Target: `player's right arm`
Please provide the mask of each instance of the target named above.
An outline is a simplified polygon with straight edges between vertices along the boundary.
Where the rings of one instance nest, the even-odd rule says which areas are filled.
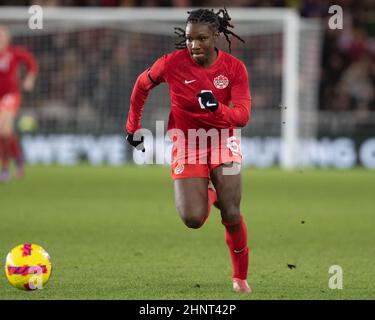
[[[143,109],[149,93],[151,89],[163,82],[165,82],[165,77],[164,77],[166,61],[166,56],[163,56],[156,61],[151,68],[147,69],[139,75],[133,88],[130,100],[130,106],[127,120],[126,125],[126,131],[130,134],[134,134],[134,132],[141,128],[141,121]]]
[[[149,93],[151,89],[165,81],[164,73],[165,75],[166,56],[163,56],[156,61],[151,68],[147,69],[139,75],[133,88],[130,100],[130,106],[127,120],[126,125],[126,130],[127,134],[126,138],[130,145],[131,145],[139,150],[145,151],[143,144],[144,140],[143,135],[140,140],[138,139],[134,140],[134,133],[139,129],[141,129],[141,121],[143,109],[147,99]]]

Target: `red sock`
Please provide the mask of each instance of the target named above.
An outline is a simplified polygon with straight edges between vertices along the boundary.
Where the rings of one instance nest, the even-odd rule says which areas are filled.
[[[0,150],[1,168],[3,170],[8,170],[9,162],[9,138],[5,137],[0,137]]]
[[[15,135],[10,136],[9,141],[9,150],[10,154],[15,160],[17,165],[20,166],[22,165],[23,161],[21,144],[20,143],[18,136],[14,134]]]
[[[247,229],[242,214],[239,221],[235,223],[229,223],[222,220],[222,224],[225,226],[226,232],[226,241],[230,252],[232,263],[233,271],[232,278],[236,278],[244,280],[247,279],[248,268],[249,260],[249,250],[247,244]]]
[[[207,212],[205,216],[203,218],[201,222],[201,225],[203,225],[207,219],[210,213],[211,208],[214,202],[216,202],[217,198],[217,195],[215,190],[211,188],[208,188],[208,201]]]

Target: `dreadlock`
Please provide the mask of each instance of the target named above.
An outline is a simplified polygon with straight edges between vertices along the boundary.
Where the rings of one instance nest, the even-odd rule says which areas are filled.
[[[219,33],[223,33],[229,45],[229,52],[231,52],[231,41],[228,35],[232,35],[244,43],[245,41],[240,37],[227,28],[234,28],[234,26],[229,22],[231,19],[227,11],[225,5],[224,8],[215,13],[213,9],[200,9],[186,12],[189,14],[186,23],[206,23],[210,25],[213,29],[218,31]],[[174,27],[175,33],[180,39],[179,41],[175,43],[175,47],[178,49],[186,48],[186,37],[185,30],[178,27]]]

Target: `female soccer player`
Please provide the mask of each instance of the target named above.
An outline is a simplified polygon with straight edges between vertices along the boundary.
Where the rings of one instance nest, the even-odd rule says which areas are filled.
[[[23,82],[23,89],[29,91],[33,89],[37,71],[37,63],[33,55],[22,47],[10,46],[10,37],[8,29],[0,25],[0,153],[1,165],[0,182],[6,182],[10,180],[9,167],[9,160],[12,155],[16,164],[16,175],[19,179],[24,175],[22,151],[18,137],[15,132],[14,127],[15,119],[21,103],[21,94],[18,83],[18,67],[21,63],[25,63],[27,68],[27,74]]]
[[[149,92],[153,88],[163,82],[168,82],[171,98],[171,111],[167,130],[173,138],[174,144],[172,152],[172,176],[174,180],[175,200],[177,209],[184,223],[190,228],[200,228],[206,220],[213,204],[219,208],[226,233],[226,241],[229,248],[233,267],[232,279],[234,292],[251,292],[247,279],[249,250],[247,244],[247,229],[240,209],[241,191],[241,164],[242,158],[237,137],[233,134],[234,128],[245,126],[249,122],[251,102],[247,71],[244,63],[227,53],[215,48],[220,33],[224,34],[230,45],[229,35],[233,35],[243,41],[227,28],[232,26],[229,22],[230,18],[225,8],[216,13],[212,10],[200,9],[189,12],[185,30],[177,28],[176,33],[183,38],[179,44],[179,49],[158,59],[151,67],[139,75],[132,92],[128,117],[126,125],[128,143],[139,149],[143,149],[143,138],[136,141],[134,133],[141,128],[141,117],[143,108]],[[192,130],[213,133],[218,132],[219,142],[214,144],[212,137],[205,149],[200,148],[197,154],[191,151],[196,145],[196,136],[189,140],[189,134]],[[229,134],[224,134],[223,128]]]

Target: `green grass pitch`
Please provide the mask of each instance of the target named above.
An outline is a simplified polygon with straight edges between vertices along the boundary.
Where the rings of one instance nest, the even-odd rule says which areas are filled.
[[[178,216],[174,206],[173,186],[169,168],[156,166],[140,167],[127,166],[123,167],[58,167],[28,166],[25,180],[0,185],[0,253],[2,268],[0,275],[0,299],[375,299],[375,173],[358,169],[349,171],[313,170],[286,172],[275,169],[260,170],[248,168],[243,171],[243,186],[242,211],[248,226],[250,253],[249,281],[254,290],[252,294],[236,294],[231,291],[231,265],[218,210],[214,209],[205,225],[199,231],[186,228]],[[43,290],[32,292],[19,291],[8,283],[4,270],[5,256],[11,248],[24,242],[38,243],[50,253],[53,265],[53,275]],[[340,265],[343,270],[343,290],[333,290],[328,287],[330,265]],[[288,263],[297,266],[290,270]]]

